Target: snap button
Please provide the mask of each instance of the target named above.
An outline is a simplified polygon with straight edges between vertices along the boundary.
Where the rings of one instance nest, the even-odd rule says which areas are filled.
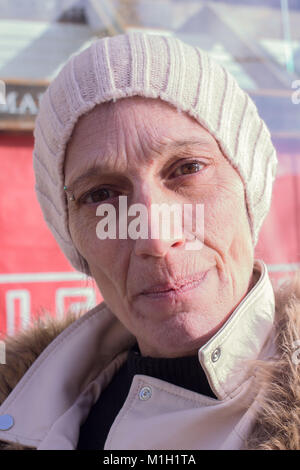
[[[4,431],[9,429],[13,426],[14,422],[13,418],[11,415],[7,414],[0,416],[0,430],[4,430]]]
[[[152,396],[152,392],[151,387],[147,386],[146,386],[142,388],[139,393],[139,398],[142,400],[147,400]]]
[[[220,357],[221,353],[221,349],[222,348],[218,347],[212,352],[211,357],[212,362],[217,362]]]

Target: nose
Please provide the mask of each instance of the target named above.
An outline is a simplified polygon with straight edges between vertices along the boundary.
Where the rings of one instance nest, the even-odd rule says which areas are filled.
[[[163,238],[153,239],[152,238],[144,239],[141,238],[136,240],[135,245],[135,253],[137,256],[148,257],[146,256],[161,257],[165,257],[171,248],[179,248],[184,246],[184,240],[178,238],[178,239],[172,238],[168,240],[161,239]]]
[[[136,255],[146,257],[146,256],[161,257],[165,257],[170,249],[183,249],[185,245],[185,236],[182,224],[182,205],[174,200],[164,197],[160,194],[158,198],[156,193],[156,197],[148,193],[143,200],[143,204],[145,208],[146,217],[144,218],[146,226],[141,231],[144,237],[136,239],[134,249]]]

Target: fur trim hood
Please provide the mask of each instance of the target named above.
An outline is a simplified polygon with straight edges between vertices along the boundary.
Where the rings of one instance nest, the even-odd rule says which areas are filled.
[[[258,396],[260,406],[251,432],[245,445],[245,449],[260,450],[300,450],[300,306],[300,273],[297,273],[292,279],[281,286],[275,293],[275,340],[279,358],[275,361],[254,361],[256,381],[258,389],[262,391]],[[0,384],[0,404],[4,401],[29,368],[47,346],[65,329],[78,319],[78,314],[67,313],[61,321],[48,315],[38,319],[31,328],[5,340],[6,344],[6,365],[1,365]],[[10,442],[0,441],[0,450],[19,450],[34,448]]]

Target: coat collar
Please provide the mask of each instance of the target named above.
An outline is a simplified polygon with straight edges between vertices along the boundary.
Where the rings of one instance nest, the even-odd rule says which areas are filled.
[[[274,291],[268,275],[267,267],[263,261],[255,260],[254,269],[259,274],[259,279],[221,328],[198,352],[199,360],[206,374],[211,387],[216,396],[221,400],[235,396],[240,386],[245,380],[249,374],[250,368],[246,366],[249,361],[256,359],[264,354],[263,347],[269,337],[274,323],[275,307]]]
[[[79,431],[73,420],[81,422],[85,419],[93,402],[99,395],[101,391],[110,381],[116,371],[126,359],[128,350],[137,339],[124,327],[103,302],[78,319],[56,337],[38,357],[0,407],[0,415],[10,415],[14,421],[11,428],[0,432],[0,440],[18,442],[24,445],[41,448],[54,429],[58,428],[65,418],[73,423],[71,434]],[[244,360],[257,358],[272,328],[274,316],[274,295],[265,264],[257,259],[253,268],[259,272],[259,279],[223,326],[198,352],[199,361],[204,369],[214,393],[220,399],[233,397],[246,377],[248,372]],[[71,442],[76,440],[76,436],[71,435],[67,438]],[[85,393],[93,401],[84,400]]]

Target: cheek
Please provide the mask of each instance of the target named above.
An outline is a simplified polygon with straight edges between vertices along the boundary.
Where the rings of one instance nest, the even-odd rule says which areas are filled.
[[[73,242],[80,253],[87,262],[89,266],[92,275],[101,289],[107,290],[111,289],[112,284],[123,285],[128,262],[128,255],[130,248],[128,245],[128,240],[108,239],[102,240],[97,237],[96,229],[99,218],[94,215],[84,217],[74,214],[70,214],[69,226]]]
[[[244,189],[238,184],[235,186],[224,186],[220,185],[216,186],[214,191],[205,199],[204,208],[204,234],[208,242],[212,242],[226,250],[234,243],[248,244],[248,240],[251,239],[251,234],[244,197]]]
[[[96,214],[96,207],[95,210],[90,210],[80,211],[74,210],[70,213],[69,220],[69,228],[73,242],[79,252],[87,262],[91,271],[99,274],[104,273],[108,274],[113,270],[115,265],[119,262],[121,250],[119,249],[118,240],[110,239],[100,239],[97,235],[96,229],[100,218]]]
[[[75,209],[71,209],[69,213],[69,228],[72,239],[77,249],[84,258],[88,261],[88,258],[90,258],[90,251],[95,248],[99,240],[96,235],[96,227],[97,221],[95,215],[88,214],[84,216]]]

